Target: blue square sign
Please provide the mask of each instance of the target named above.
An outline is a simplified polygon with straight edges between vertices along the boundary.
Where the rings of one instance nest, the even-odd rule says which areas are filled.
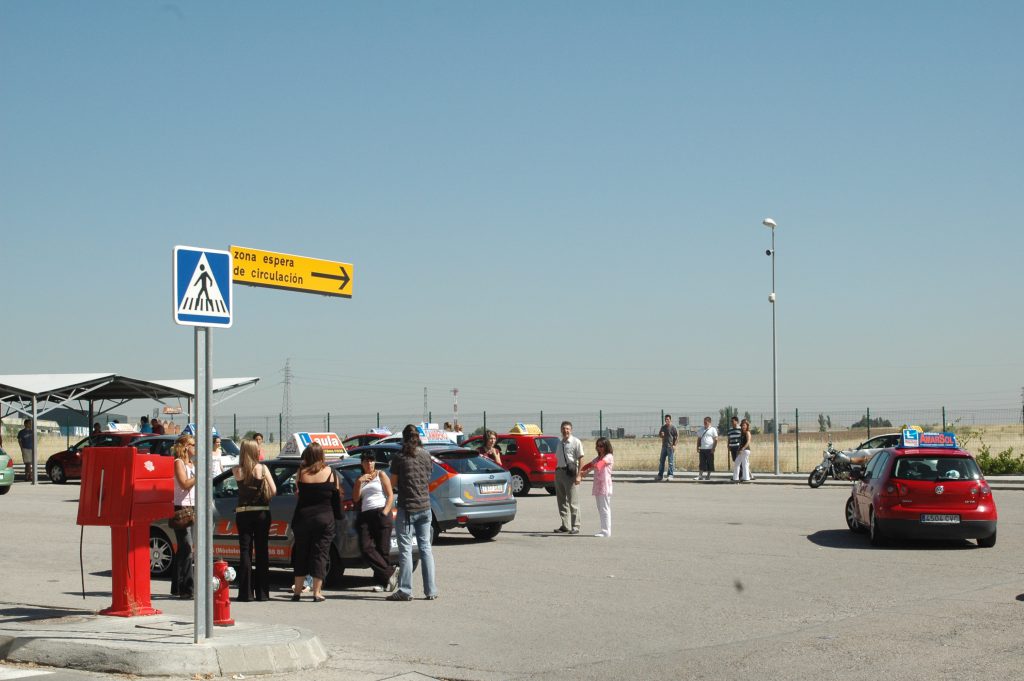
[[[173,268],[174,320],[180,325],[229,328],[232,324],[232,280],[230,252],[182,246],[174,246]]]

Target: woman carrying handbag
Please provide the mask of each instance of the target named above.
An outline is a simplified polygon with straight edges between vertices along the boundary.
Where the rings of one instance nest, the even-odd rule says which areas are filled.
[[[254,439],[244,439],[241,444],[239,465],[232,470],[238,486],[238,499],[235,518],[238,531],[240,552],[237,601],[269,601],[269,533],[271,522],[270,502],[276,494],[276,485],[268,468],[259,461],[259,448]],[[253,550],[255,550],[255,574],[252,569],[253,559]]]
[[[176,548],[172,561],[171,574],[171,594],[184,599],[193,598],[192,555],[195,497],[195,440],[191,435],[182,434],[176,441],[173,447],[174,459],[174,492],[173,501],[175,513],[170,522],[175,534]]]

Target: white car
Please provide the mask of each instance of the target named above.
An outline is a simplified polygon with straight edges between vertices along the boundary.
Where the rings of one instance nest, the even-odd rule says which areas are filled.
[[[875,454],[883,449],[895,447],[899,445],[901,441],[901,433],[895,433],[873,437],[857,446],[856,448],[844,451],[852,460],[863,465]],[[863,463],[859,460],[863,456]]]

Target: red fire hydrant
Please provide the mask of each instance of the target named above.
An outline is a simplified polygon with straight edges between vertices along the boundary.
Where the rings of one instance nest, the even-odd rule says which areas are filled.
[[[225,560],[214,561],[212,586],[213,592],[213,622],[215,626],[233,626],[235,623],[230,614],[230,583],[236,578],[235,569],[230,567]]]

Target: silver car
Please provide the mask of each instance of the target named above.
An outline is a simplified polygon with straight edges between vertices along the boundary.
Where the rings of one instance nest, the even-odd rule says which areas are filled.
[[[441,532],[458,527],[465,527],[475,539],[482,541],[493,539],[499,534],[504,524],[514,520],[517,509],[517,502],[511,491],[511,474],[474,450],[441,443],[426,443],[425,447],[430,453],[434,463],[430,488],[433,534],[435,540]],[[391,460],[401,452],[401,445],[393,443],[375,444],[352,449],[343,466],[358,466],[362,456],[373,456],[379,469],[389,470]]]

